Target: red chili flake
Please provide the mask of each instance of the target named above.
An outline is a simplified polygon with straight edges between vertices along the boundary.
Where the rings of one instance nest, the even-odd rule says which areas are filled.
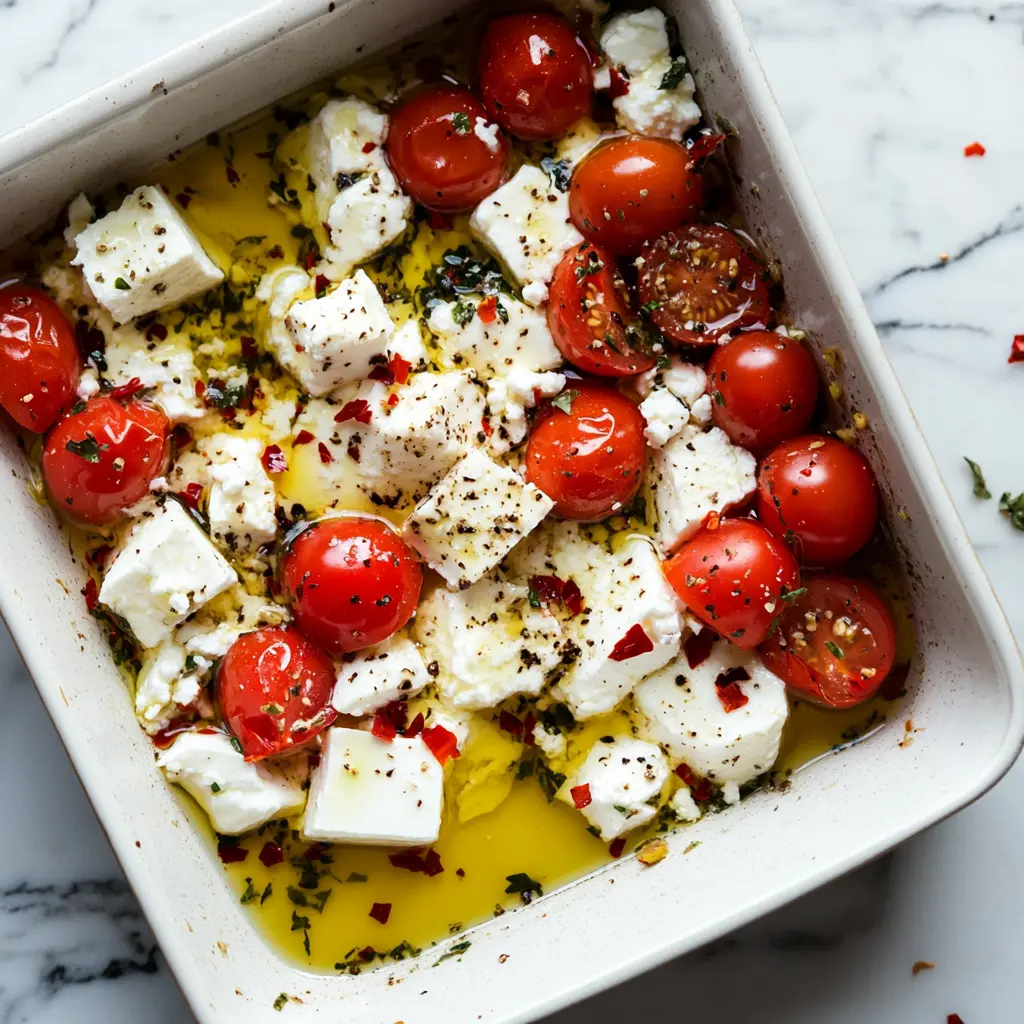
[[[195,396],[199,397],[203,396],[206,390],[206,384],[201,380],[196,380],[194,387]]]
[[[373,903],[368,916],[369,916],[383,925],[387,923],[391,912],[392,907],[392,903]]]
[[[947,1024],[964,1024],[961,1017],[955,1013],[947,1015]]]
[[[116,399],[129,399],[138,393],[143,389],[143,385],[139,377],[133,377],[129,381],[122,385],[112,388],[109,393],[109,397]]]
[[[708,628],[704,628],[698,633],[692,633],[683,644],[683,651],[687,659],[688,666],[692,670],[700,666],[710,655],[713,646],[718,637],[714,631]]]
[[[691,167],[709,157],[726,139],[725,134],[701,134],[688,148],[688,154]]]
[[[460,756],[457,745],[457,737],[443,726],[437,725],[428,728],[424,728],[422,732],[422,739],[442,766],[451,758],[456,758]]]
[[[330,283],[330,281],[324,274],[318,274],[315,279],[314,286],[316,297],[321,297],[325,294]]]
[[[610,660],[618,662],[624,661],[649,652],[654,649],[654,644],[648,636],[641,625],[637,623],[629,629],[625,635],[617,642],[609,655]]]
[[[393,407],[398,404],[399,400],[399,396],[396,394],[391,394],[388,399],[386,404],[390,407]]]
[[[243,336],[240,340],[241,344],[241,352],[244,360],[256,360],[259,354],[257,344],[255,338],[247,336]]]
[[[493,435],[494,430],[488,418],[486,416],[481,419],[481,429],[485,436],[489,438]]]
[[[480,320],[485,324],[494,322],[497,316],[497,300],[495,296],[491,295],[482,300],[477,307],[477,314]]]
[[[356,399],[346,403],[341,410],[334,416],[334,421],[339,423],[354,419],[358,422],[364,424],[370,424],[372,416],[372,410],[368,402],[364,399]]]
[[[193,442],[193,436],[190,430],[182,424],[178,424],[174,428],[171,435],[174,443],[179,450],[186,447]]]
[[[187,209],[191,201],[191,196],[186,192],[180,192],[175,197],[177,201],[183,208]]]
[[[365,962],[370,962],[375,958],[376,952],[373,947],[368,946],[361,949],[357,955]]]
[[[579,615],[584,609],[584,602],[582,594],[577,584],[572,579],[568,579],[563,585],[561,598],[563,603],[572,616]]]
[[[287,461],[280,447],[274,443],[266,447],[261,457],[261,461],[264,468],[268,473],[284,473],[287,469]]]
[[[231,164],[226,164],[226,177],[228,182],[234,187],[240,180],[240,175]]]
[[[466,874],[464,868],[458,868],[455,873],[458,877],[463,878]]]
[[[688,786],[692,788],[696,782],[696,777],[688,765],[684,763],[679,765],[674,769],[674,773]]]
[[[85,599],[87,609],[90,613],[97,607],[99,602],[98,593],[98,586],[94,578],[90,577],[81,592]]]
[[[502,710],[499,715],[499,728],[517,738],[522,736],[524,727],[522,721],[517,717],[506,710]]]
[[[399,384],[406,384],[412,364],[398,353],[389,358],[388,367],[392,372],[395,382]]]
[[[168,336],[168,329],[163,323],[155,322],[148,326],[145,332],[146,341],[154,341],[152,340],[162,341],[166,340]]]
[[[749,699],[736,682],[731,682],[724,686],[717,686],[716,691],[719,699],[726,713],[730,713],[742,707],[748,703]]]
[[[165,728],[152,735],[152,740],[155,746],[159,749],[165,749],[171,745],[176,736],[191,729],[192,725],[191,719],[183,717],[173,719]]]
[[[702,778],[691,790],[691,794],[696,802],[704,802],[710,798],[712,790],[712,784],[708,779]]]
[[[358,464],[361,458],[361,454],[359,446],[354,443],[350,443],[347,447],[347,454],[352,460]]]
[[[526,746],[533,747],[537,744],[533,732],[537,722],[536,717],[531,713],[527,713],[524,720],[524,741]]]
[[[429,877],[433,877],[438,874],[443,873],[444,869],[439,854],[433,849],[428,849],[424,857],[424,864],[423,871]]]
[[[284,253],[282,247],[279,245],[274,245],[267,253],[268,258],[277,260],[284,258]]]
[[[424,722],[424,717],[422,713],[417,713],[413,720],[405,728],[403,734],[406,738],[414,738],[422,733]]]
[[[628,73],[616,66],[610,67],[610,85],[607,91],[609,98],[613,100],[629,94],[629,80]]]
[[[570,792],[574,805],[577,810],[581,810],[592,804],[592,797],[589,784],[585,784],[587,783],[570,788]]]
[[[377,144],[372,142],[368,142],[363,145],[362,150],[363,154],[368,154],[372,152],[377,148]]]
[[[534,575],[529,580],[529,588],[535,592],[541,600],[550,603],[560,601],[566,582],[554,575]]]
[[[401,701],[394,701],[375,711],[371,732],[374,736],[388,742],[392,741],[405,724],[407,713],[407,705]]]
[[[261,850],[259,856],[259,860],[265,867],[269,868],[277,865],[283,862],[284,856],[281,846],[276,843],[268,841],[264,845]]]
[[[1013,339],[1011,350],[1008,362],[1013,363],[1024,361],[1024,335],[1016,335]]]
[[[980,142],[976,141],[968,145],[964,149],[964,157],[980,157],[986,155],[986,149]]]
[[[315,435],[303,428],[295,437],[292,443],[293,448],[294,447],[307,444],[315,440]]]
[[[327,843],[316,842],[311,845],[302,855],[305,860],[312,862],[321,859],[324,855],[328,853],[330,848]]]
[[[334,461],[333,456],[324,442],[318,442],[318,452],[320,460],[323,464],[328,464]]]
[[[198,509],[203,489],[202,483],[194,482],[187,485],[184,491],[178,492],[181,499],[190,507],[194,509]]]
[[[89,563],[95,566],[102,566],[105,562],[107,557],[113,549],[108,545],[101,545],[86,556]]]
[[[454,225],[454,219],[451,215],[435,211],[428,211],[428,221],[429,225],[433,230],[440,231],[448,231],[453,229]]]
[[[626,841],[624,837],[619,837],[611,842],[609,846],[609,855],[617,860],[622,854],[626,845]]]
[[[390,365],[380,364],[376,364],[370,371],[368,375],[368,379],[382,382],[388,385],[394,384],[396,379],[395,374]]]
[[[248,855],[248,850],[238,845],[223,838],[218,845],[218,855],[222,862],[226,864],[236,863],[244,861]]]
[[[315,248],[311,248],[306,254],[304,260],[304,266],[307,271],[311,270],[316,263],[318,254]]]

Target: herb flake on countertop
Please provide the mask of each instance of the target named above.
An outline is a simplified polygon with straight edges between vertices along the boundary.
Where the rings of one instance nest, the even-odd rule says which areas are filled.
[[[1016,529],[1024,531],[1024,492],[1014,497],[1009,492],[1005,492],[1000,496],[999,509],[1001,513],[1008,515],[1011,525]]]
[[[984,474],[979,464],[971,459],[965,456],[964,460],[970,468],[974,482],[973,493],[976,498],[988,500],[992,497],[987,485]]]

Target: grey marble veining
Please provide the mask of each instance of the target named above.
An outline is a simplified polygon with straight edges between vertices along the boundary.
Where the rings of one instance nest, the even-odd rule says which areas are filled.
[[[908,0],[740,0],[740,8],[804,161],[959,510],[1018,635],[1024,638],[1024,541],[989,504],[973,499],[962,456],[982,462],[994,492],[1024,490],[1024,367],[1005,363],[1012,336],[1024,331],[1024,3]],[[1017,881],[1024,844],[1024,768],[1018,765],[995,790],[966,811],[880,860],[713,945],[553,1018],[558,1023],[623,1020],[638,1010],[657,1019],[759,1024],[940,1024],[954,1011],[968,1024],[1000,1024],[1024,1018],[1024,973],[1019,968],[1024,929],[1024,888]],[[71,1020],[186,1024],[191,1019],[15,652],[5,634],[0,639],[0,821],[0,1024],[54,1024]],[[0,70],[0,131],[8,130],[93,86],[253,9],[249,0],[0,0],[0,38],[8,43]],[[963,147],[977,138],[988,148],[984,159],[964,159]],[[910,967],[921,959],[937,966],[913,977]]]

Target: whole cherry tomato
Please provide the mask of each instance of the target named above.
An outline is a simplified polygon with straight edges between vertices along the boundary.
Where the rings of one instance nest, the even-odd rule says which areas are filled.
[[[41,433],[50,428],[64,409],[73,404],[80,371],[80,360],[72,327],[58,305],[42,291],[18,283],[0,288],[0,404],[21,427]]]
[[[571,27],[559,18],[546,14],[511,14],[492,21],[486,30],[479,52],[479,73],[481,96],[492,118],[513,134],[524,139],[550,139],[558,137],[589,112],[593,86],[590,60],[586,49]]]
[[[834,566],[851,557],[867,543],[875,528],[878,512],[878,489],[874,474],[866,460],[860,453],[837,440],[823,435],[805,435],[780,444],[764,458],[758,472],[757,515],[768,528],[794,545],[802,563],[813,566]]]
[[[703,194],[701,174],[695,170],[687,150],[681,144],[665,139],[632,136],[610,140],[596,147],[575,167],[570,184],[570,216],[577,229],[588,239],[620,255],[638,255],[646,241],[678,227],[699,214]]]
[[[525,459],[525,477],[555,502],[555,512],[564,518],[576,520],[598,520],[613,514],[632,499],[641,483],[645,461],[644,419],[636,405],[610,387],[573,381],[568,389],[540,412],[527,444]]]
[[[757,521],[749,519],[711,519],[664,564],[665,577],[693,615],[741,649],[752,649],[765,640],[776,617],[783,612],[785,596],[798,588],[799,569],[792,552]]]
[[[710,392],[713,397],[713,421],[737,444],[757,452],[762,452],[800,433],[809,423],[814,411],[819,387],[819,379],[813,358],[805,346],[790,338],[768,331],[751,331],[740,335],[714,351],[708,367]]]
[[[362,516],[341,516],[319,520],[305,529],[292,541],[281,562],[281,581],[299,629],[312,641],[335,655],[379,644],[404,625],[416,609],[422,582],[422,571],[412,551],[385,521]]]
[[[312,644],[292,626],[267,626],[242,635],[235,640],[220,663],[216,681],[217,696],[225,721],[240,745],[246,760],[252,761],[283,752],[317,735],[338,716],[330,702],[336,678],[333,664],[327,655]]]
[[[128,507],[140,500],[148,493],[151,481],[164,473],[169,457],[169,421],[162,411],[138,401],[99,396],[89,400],[80,411],[67,414],[55,426],[46,439],[42,459],[43,477],[56,505],[74,519],[95,525],[105,525],[116,521]]]
[[[487,111],[477,98],[466,89],[449,85],[438,85],[414,93],[402,101],[392,113],[385,148],[391,167],[406,193],[427,208],[444,213],[453,213],[474,207],[502,183],[508,158],[508,143],[496,125],[488,125]]]
[[[777,632],[766,640],[760,650],[766,666],[786,682],[798,696],[833,708],[847,708],[866,701],[876,693],[892,668],[896,651],[896,632],[893,617],[884,600],[873,587],[865,582],[835,575],[819,574],[805,579],[802,587],[787,604]]]

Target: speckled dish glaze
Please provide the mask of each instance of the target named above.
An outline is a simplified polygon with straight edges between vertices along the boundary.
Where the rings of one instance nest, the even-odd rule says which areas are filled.
[[[539,1016],[702,944],[877,855],[969,802],[995,783],[1013,762],[1024,740],[1024,671],[1009,628],[964,532],[804,175],[730,0],[669,0],[661,6],[677,16],[707,113],[736,128],[729,151],[744,220],[785,273],[790,312],[817,352],[838,348],[843,358],[827,375],[842,388],[843,402],[867,415],[873,428],[866,449],[887,493],[894,544],[906,561],[919,645],[903,717],[838,757],[823,758],[795,776],[787,792],[757,792],[738,810],[708,817],[691,829],[669,836],[670,856],[654,870],[628,858],[470,932],[471,945],[462,955],[439,959],[443,949],[361,976],[328,977],[303,973],[279,958],[247,920],[211,851],[153,766],[152,745],[139,730],[104,641],[79,596],[79,574],[48,510],[29,496],[26,462],[7,431],[0,442],[0,606],[104,826],[197,1018],[203,1022],[262,1021],[522,1021]],[[0,247],[53,216],[78,191],[107,185],[163,161],[168,154],[366,55],[414,35],[463,5],[447,0],[295,0],[273,4],[0,140]]]

